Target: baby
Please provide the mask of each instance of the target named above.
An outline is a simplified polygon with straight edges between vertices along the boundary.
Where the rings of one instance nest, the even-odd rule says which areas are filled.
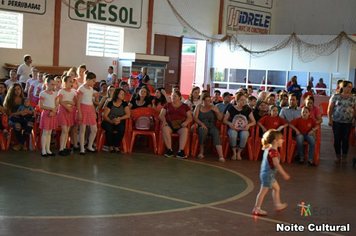
[[[31,107],[31,102],[29,98],[25,98],[23,105],[20,105],[18,111],[27,111],[26,115],[20,115],[20,118],[25,122],[34,122],[34,116],[35,112],[32,106]]]

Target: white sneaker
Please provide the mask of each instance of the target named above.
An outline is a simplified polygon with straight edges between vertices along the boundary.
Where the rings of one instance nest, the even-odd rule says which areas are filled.
[[[225,161],[226,160],[222,157],[220,157],[219,159],[219,163],[220,162],[224,163]]]
[[[253,215],[264,216],[268,215],[266,214],[268,213],[260,208],[254,207],[253,211],[252,212]]]
[[[198,157],[199,158],[201,159],[205,157],[204,156],[203,154],[199,154]]]
[[[278,212],[279,212],[287,208],[288,204],[286,203],[282,203],[280,204],[276,204],[275,207],[275,211]]]

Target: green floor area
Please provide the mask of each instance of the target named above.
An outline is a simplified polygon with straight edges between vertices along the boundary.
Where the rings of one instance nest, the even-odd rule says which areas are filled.
[[[190,161],[186,161],[149,154],[111,154],[104,152],[82,156],[78,154],[62,157],[41,158],[39,152],[28,151],[24,152],[7,151],[0,153],[0,216],[72,216],[115,215],[171,210],[222,201],[234,197],[247,189],[248,185],[244,178],[236,173],[223,169]]]

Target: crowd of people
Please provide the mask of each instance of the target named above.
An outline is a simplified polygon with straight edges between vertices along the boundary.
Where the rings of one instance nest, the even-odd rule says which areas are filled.
[[[51,150],[53,131],[60,127],[59,156],[66,156],[77,150],[83,156],[87,152],[96,153],[94,142],[97,136],[98,124],[98,116],[102,117],[100,127],[105,133],[109,153],[121,153],[120,146],[125,134],[127,119],[131,119],[131,110],[149,107],[156,110],[159,117],[163,140],[166,147],[165,157],[174,157],[171,133],[179,134],[179,148],[176,158],[186,158],[185,147],[192,131],[191,124],[195,123],[199,146],[198,158],[203,158],[207,137],[211,135],[220,163],[225,161],[219,126],[226,125],[232,154],[230,160],[242,160],[241,154],[254,127],[259,130],[262,143],[263,157],[260,176],[262,183],[253,211],[254,215],[267,215],[260,207],[269,188],[273,188],[276,207],[278,211],[285,209],[287,205],[281,202],[279,196],[279,186],[275,179],[277,170],[288,180],[289,176],[280,165],[278,148],[286,141],[282,139],[282,132],[292,132],[297,144],[296,159],[301,164],[305,163],[304,149],[303,145],[305,141],[309,143],[308,164],[315,167],[314,156],[315,144],[317,140],[316,133],[323,121],[319,110],[314,104],[314,97],[309,85],[304,97],[304,104],[300,107],[301,90],[296,77],[292,78],[287,90],[279,90],[275,94],[260,90],[255,98],[251,88],[241,88],[234,95],[227,92],[222,93],[216,89],[212,97],[208,91],[193,87],[187,99],[184,99],[177,85],[172,87],[171,95],[168,95],[164,88],[156,88],[153,96],[146,68],[142,68],[141,73],[137,78],[130,78],[126,81],[118,79],[111,66],[108,70],[108,77],[101,81],[97,89],[95,85],[98,79],[95,73],[88,71],[84,64],[66,71],[61,75],[52,75],[31,66],[32,58],[26,54],[23,64],[17,70],[11,70],[7,81],[0,83],[0,112],[2,117],[8,117],[8,124],[0,123],[0,133],[6,141],[12,137],[9,127],[14,130],[14,150],[27,150],[26,142],[34,127],[38,122],[41,136],[40,145],[42,158],[56,155]],[[329,126],[332,126],[334,137],[335,163],[347,164],[350,130],[355,121],[356,97],[351,93],[353,87],[351,81],[339,81],[336,93],[331,96],[328,109]],[[67,149],[67,142],[70,136],[71,148]],[[323,89],[322,80],[318,83]],[[354,157],[352,165],[356,164]]]
[[[302,95],[296,76],[292,77],[288,90],[280,90],[275,93],[268,93],[262,90],[258,91],[257,98],[252,95],[252,88],[240,88],[234,96],[228,92],[221,94],[219,90],[215,90],[214,96],[210,96],[209,92],[198,87],[193,87],[186,101],[179,91],[179,86],[173,86],[170,97],[163,87],[155,89],[155,93],[151,96],[150,80],[146,68],[142,68],[141,73],[137,78],[130,77],[125,81],[118,78],[110,65],[108,69],[108,78],[100,80],[98,88],[94,87],[97,79],[95,74],[88,71],[84,63],[77,68],[71,68],[62,75],[51,75],[31,66],[31,56],[25,55],[23,64],[17,70],[11,70],[9,74],[10,78],[4,83],[0,83],[0,112],[9,117],[9,126],[13,127],[17,142],[13,147],[14,150],[27,149],[25,143],[37,121],[35,121],[35,106],[41,112],[39,126],[41,130],[41,156],[48,156],[56,155],[49,149],[53,136],[52,131],[59,126],[61,131],[59,155],[64,156],[69,155],[71,150],[66,149],[66,143],[70,135],[73,151],[79,151],[82,156],[87,152],[96,152],[94,143],[98,127],[97,123],[98,115],[102,116],[101,127],[105,132],[109,152],[121,152],[120,145],[124,135],[126,118],[130,118],[130,110],[146,107],[151,107],[157,110],[162,127],[163,140],[167,149],[165,156],[173,156],[171,133],[179,133],[179,148],[177,157],[185,159],[188,153],[184,153],[184,148],[190,134],[189,128],[191,123],[196,123],[199,140],[199,158],[204,158],[204,145],[208,136],[212,137],[214,146],[218,152],[218,161],[225,162],[220,135],[219,122],[227,126],[227,132],[232,153],[231,160],[242,160],[241,152],[245,148],[251,127],[256,125],[260,130],[260,137],[270,129],[274,129],[284,132],[284,128],[289,126],[292,130],[297,142],[299,163],[304,164],[303,142],[307,141],[309,145],[308,164],[315,166],[313,158],[316,139],[315,133],[322,121],[320,111],[314,104],[313,92],[309,90],[304,95],[304,105],[300,106],[300,100]],[[328,115],[329,119],[329,125],[333,127],[335,140],[334,144],[336,156],[335,162],[347,163],[348,141],[350,128],[354,121],[354,114],[356,102],[355,97],[351,93],[352,85],[351,81],[340,81],[338,90],[330,99]],[[6,124],[0,126],[5,139],[11,136]],[[77,139],[79,130],[79,145]],[[322,78],[319,84],[323,83]]]

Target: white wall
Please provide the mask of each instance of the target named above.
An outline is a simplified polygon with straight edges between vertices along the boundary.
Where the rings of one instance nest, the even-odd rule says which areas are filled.
[[[356,34],[356,27],[355,23],[356,19],[355,11],[356,7],[356,1],[352,0],[284,0],[274,0],[276,5],[275,19],[274,24],[274,34],[290,34],[294,32],[298,34],[311,35],[336,35],[343,31],[349,34]]]
[[[178,13],[182,15],[190,25],[198,30],[203,33],[210,36],[217,34],[218,30],[219,5],[219,1],[193,0],[182,0],[176,1],[172,0],[171,3]],[[180,37],[197,38],[198,35],[186,28],[187,32],[185,33],[183,32],[184,28],[180,23],[174,14],[167,1],[168,0],[154,0],[153,34],[160,34],[173,36]]]
[[[12,49],[0,48],[0,64],[1,68],[0,73],[0,78],[4,78],[7,74],[7,71],[1,67],[6,63],[22,64],[24,62],[22,57],[26,54],[31,54],[33,61],[33,65],[52,65],[53,59],[53,43],[54,5],[52,1],[47,1],[47,7],[45,15],[32,14],[28,13],[23,13],[23,42],[22,49]]]
[[[97,81],[107,77],[107,70],[109,66],[113,66],[116,73],[117,73],[117,65],[112,64],[115,59],[118,64],[118,58],[114,58],[90,56],[86,56],[87,23],[87,22],[78,21],[70,19],[68,15],[68,7],[62,4],[60,45],[60,60],[59,62],[60,66],[71,66],[78,67],[80,64],[85,63],[88,70],[94,72],[97,76]],[[147,22],[148,6],[148,1],[143,1],[142,14],[142,23],[139,29],[124,28],[124,40],[123,51],[126,52],[146,53]]]

